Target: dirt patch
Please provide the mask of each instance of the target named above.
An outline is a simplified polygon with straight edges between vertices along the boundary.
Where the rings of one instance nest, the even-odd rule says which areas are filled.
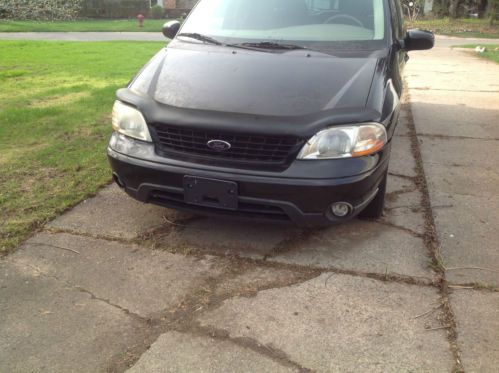
[[[83,98],[90,96],[89,92],[74,92],[76,93],[71,93],[63,95],[54,96],[42,99],[32,101],[29,106],[33,108],[45,108],[57,106],[66,105],[77,101]]]

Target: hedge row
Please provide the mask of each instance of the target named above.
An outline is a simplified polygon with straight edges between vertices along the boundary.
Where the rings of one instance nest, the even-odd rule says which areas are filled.
[[[0,18],[15,19],[46,20],[71,20],[77,17],[81,9],[82,0],[0,0]]]
[[[97,18],[127,18],[136,17],[139,13],[148,14],[149,12],[150,0],[82,0],[82,8],[80,12],[80,17]]]
[[[71,20],[78,17],[89,18],[134,18],[140,13],[149,14],[150,0],[0,0],[0,18],[27,20]]]

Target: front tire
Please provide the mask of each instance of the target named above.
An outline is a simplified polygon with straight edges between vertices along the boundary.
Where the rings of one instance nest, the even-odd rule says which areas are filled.
[[[358,216],[361,218],[376,219],[382,217],[385,201],[386,190],[388,171],[386,171],[382,181],[379,186],[379,190],[374,199],[369,203],[365,209],[360,212]]]

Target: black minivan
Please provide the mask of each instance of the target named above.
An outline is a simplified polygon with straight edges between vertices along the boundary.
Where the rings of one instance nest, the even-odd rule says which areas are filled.
[[[433,48],[434,38],[430,32],[417,30],[405,31],[400,0],[200,0],[182,26],[175,20],[164,25],[163,34],[173,40],[148,63],[126,88],[118,91],[112,117],[113,133],[107,148],[115,182],[130,195],[141,201],[201,214],[274,221],[291,221],[299,225],[320,225],[344,221],[355,216],[375,218],[382,214],[392,138],[398,120],[403,83],[401,74],[410,50]]]

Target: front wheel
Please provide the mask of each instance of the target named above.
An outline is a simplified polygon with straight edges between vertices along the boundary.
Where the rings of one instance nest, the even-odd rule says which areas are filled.
[[[379,189],[375,197],[368,205],[365,209],[360,212],[358,216],[361,218],[366,218],[373,219],[382,217],[385,200],[388,171],[386,171],[382,181],[379,186]]]

